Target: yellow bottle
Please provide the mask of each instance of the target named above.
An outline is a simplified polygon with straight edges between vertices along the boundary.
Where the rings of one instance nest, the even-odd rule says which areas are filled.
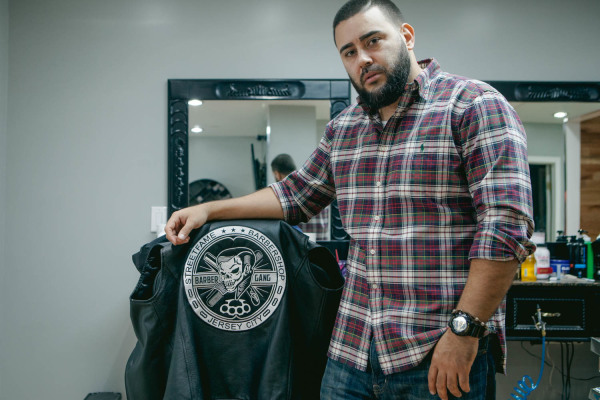
[[[533,254],[530,254],[526,259],[521,265],[521,281],[533,282],[537,280],[535,273],[535,266],[536,262],[535,258]]]

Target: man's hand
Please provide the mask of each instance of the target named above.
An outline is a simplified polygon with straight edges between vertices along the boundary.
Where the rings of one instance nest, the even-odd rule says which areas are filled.
[[[192,230],[200,227],[207,221],[208,215],[202,204],[177,211],[172,214],[165,227],[166,238],[175,245],[178,245],[186,243],[190,240],[189,235]]]
[[[437,394],[443,400],[448,400],[448,391],[457,398],[462,396],[460,389],[465,392],[470,392],[469,379],[469,374],[473,363],[477,355],[479,340],[473,337],[456,335],[448,329],[438,342],[434,350],[428,376],[428,384],[430,393],[433,395]]]

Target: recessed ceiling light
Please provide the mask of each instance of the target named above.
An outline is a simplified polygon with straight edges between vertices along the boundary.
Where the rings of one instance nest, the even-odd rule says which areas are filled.
[[[554,112],[554,117],[559,119],[564,118],[568,115],[567,114],[566,112],[556,112],[555,114]]]
[[[191,130],[191,132],[195,133],[199,133],[203,132],[203,129],[199,126],[198,125],[194,126]]]
[[[193,106],[199,106],[203,104],[203,102],[201,100],[197,99],[193,99],[188,101],[188,105]]]

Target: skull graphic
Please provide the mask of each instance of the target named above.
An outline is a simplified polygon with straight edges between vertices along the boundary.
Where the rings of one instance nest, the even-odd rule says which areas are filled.
[[[237,287],[244,278],[251,273],[251,269],[254,264],[255,256],[251,250],[246,248],[232,248],[221,251],[217,257],[217,261],[221,278],[227,292],[234,292]]]

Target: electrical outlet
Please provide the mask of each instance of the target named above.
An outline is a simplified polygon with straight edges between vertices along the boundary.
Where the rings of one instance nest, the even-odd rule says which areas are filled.
[[[160,229],[166,225],[167,219],[167,206],[153,206],[151,209],[151,225],[150,232],[157,233],[159,229]]]

